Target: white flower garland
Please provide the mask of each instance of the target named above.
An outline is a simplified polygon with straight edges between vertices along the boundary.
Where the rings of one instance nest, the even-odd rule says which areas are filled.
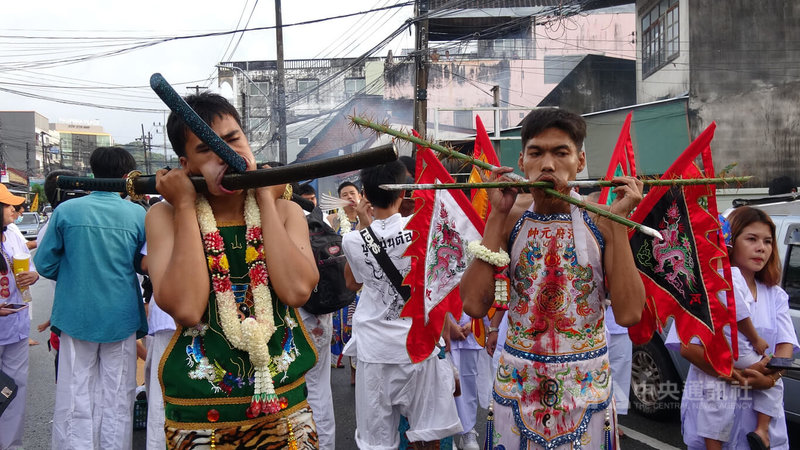
[[[476,258],[493,266],[495,271],[494,277],[495,283],[495,291],[494,306],[500,309],[507,309],[508,307],[510,285],[510,281],[508,277],[505,273],[510,262],[510,257],[508,253],[502,249],[497,252],[493,252],[476,240],[468,243],[467,248],[467,252]]]
[[[493,252],[486,247],[478,240],[469,242],[466,250],[476,258],[489,264],[496,267],[502,267],[508,265],[510,262],[510,258],[508,253],[502,249],[497,252]]]
[[[337,209],[337,214],[339,222],[339,227],[340,235],[344,235],[352,230],[352,226],[348,217],[343,207]]]
[[[198,196],[196,203],[198,221],[203,238],[209,266],[212,272],[212,283],[216,296],[218,313],[225,337],[236,348],[247,352],[255,370],[255,388],[253,400],[247,414],[257,416],[260,412],[271,413],[278,412],[281,408],[275,392],[269,367],[270,358],[268,343],[276,328],[274,323],[272,302],[263,255],[260,212],[254,193],[251,189],[246,195],[244,216],[247,229],[247,243],[246,258],[248,263],[254,304],[254,315],[245,319],[240,322],[234,293],[231,285],[227,259],[224,252],[224,246],[210,205],[203,195]]]

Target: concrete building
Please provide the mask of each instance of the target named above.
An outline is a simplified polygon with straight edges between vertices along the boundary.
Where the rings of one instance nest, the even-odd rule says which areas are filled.
[[[637,54],[642,55],[637,61],[637,96],[639,104],[688,94],[687,117],[691,136],[695,137],[714,120],[718,124],[712,146],[716,168],[738,163],[735,172],[756,177],[749,186],[766,186],[775,178],[789,176],[796,186],[800,181],[800,110],[797,106],[800,102],[800,34],[800,3],[790,0],[759,2],[732,0],[723,3],[711,0],[636,0]]]
[[[558,9],[563,2],[531,1],[509,1],[505,8],[480,9],[477,4],[431,19],[431,43],[428,56],[428,134],[436,139],[459,139],[474,133],[475,116],[480,115],[488,129],[512,127],[531,109],[537,105],[579,65],[581,71],[602,72],[606,77],[596,77],[580,92],[590,97],[599,95],[597,80],[613,80],[616,71],[625,70],[628,74],[616,78],[633,86],[635,12],[632,4],[619,6],[620,1],[594,2],[607,8],[586,11]],[[399,107],[413,108],[416,66],[410,49],[399,55],[390,54],[384,58],[351,58],[285,61],[285,77],[288,162],[320,152],[320,140],[315,138],[343,111],[348,114],[363,113],[348,103],[361,94],[399,102],[390,108],[398,118]],[[276,61],[223,62],[218,73],[220,85],[227,84],[234,94],[233,103],[240,112],[257,158],[262,161],[277,160]],[[633,102],[632,93],[627,100],[579,102],[590,110],[610,108]],[[465,25],[482,29],[477,39],[452,34],[469,30]],[[494,99],[491,89],[498,85],[500,111],[495,125]],[[322,142],[332,157],[341,147],[339,142]],[[587,54],[607,58],[602,61],[583,59]],[[622,67],[611,60],[628,60],[632,64]],[[307,147],[314,141],[313,151]]]
[[[98,147],[113,145],[114,142],[110,134],[106,133],[98,121],[94,120],[87,121],[74,120],[50,124],[51,129],[59,133],[60,152],[55,157],[53,163],[56,167],[75,170],[82,174],[88,175],[92,172],[89,163],[90,154]]]
[[[58,151],[58,142],[59,136],[56,131],[50,130],[48,118],[34,111],[0,111],[0,164],[8,169],[13,169],[12,173],[19,174],[24,177],[42,177],[50,166],[53,151]]]
[[[305,59],[284,61],[288,161],[293,161],[298,154],[342,107],[357,94],[367,92],[367,63],[381,58],[369,58],[362,60],[355,58],[336,58],[332,59]],[[239,111],[252,148],[259,161],[278,161],[277,94],[277,61],[261,61],[225,62],[219,68],[218,76],[220,85],[227,84],[234,93],[233,104]],[[370,84],[374,83],[379,74],[372,74]]]

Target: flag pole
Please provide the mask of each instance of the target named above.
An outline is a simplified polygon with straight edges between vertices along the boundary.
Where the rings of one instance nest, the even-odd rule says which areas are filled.
[[[475,158],[415,136],[394,129],[387,125],[376,123],[358,116],[351,116],[350,119],[356,126],[369,128],[377,132],[387,134],[433,150],[445,155],[468,162],[485,170],[493,170],[498,167]],[[552,188],[542,187],[543,191],[548,194],[626,226],[634,229],[662,242],[663,238],[659,231],[605,210],[601,209],[582,201],[575,199]],[[518,182],[530,182],[523,177],[514,173],[508,173],[504,175]]]
[[[458,189],[503,188],[513,187],[524,188],[553,188],[553,183],[548,181],[500,182],[454,183],[428,184],[383,184],[378,186],[383,190],[435,190]],[[753,176],[743,176],[741,177],[697,178],[687,179],[641,179],[642,183],[646,186],[687,186],[719,184],[725,185],[730,184],[741,184],[749,181]],[[614,187],[618,185],[608,180],[575,180],[567,182],[567,186],[581,188],[604,187]]]

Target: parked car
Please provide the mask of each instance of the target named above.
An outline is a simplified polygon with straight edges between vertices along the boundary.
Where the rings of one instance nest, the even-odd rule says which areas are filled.
[[[21,222],[17,224],[19,229],[27,240],[36,240],[39,231],[46,220],[47,219],[36,212],[23,212]]]
[[[667,350],[663,344],[669,327],[665,327],[664,333],[656,333],[648,343],[633,348],[630,400],[632,408],[644,416],[655,419],[665,419],[675,417],[679,414],[682,385],[688,373],[690,364],[677,352]],[[734,207],[749,205],[763,210],[769,214],[776,226],[777,241],[774,250],[781,256],[783,272],[781,285],[789,296],[790,312],[796,333],[800,340],[800,201],[790,197],[772,198],[751,200],[734,201]],[[800,424],[800,371],[789,371],[784,377],[784,405],[787,421]],[[727,215],[732,209],[722,214]]]

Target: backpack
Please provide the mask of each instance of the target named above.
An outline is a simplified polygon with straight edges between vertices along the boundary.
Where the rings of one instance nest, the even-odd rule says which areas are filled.
[[[303,307],[307,312],[317,315],[324,314],[336,311],[347,306],[355,300],[356,293],[347,288],[344,275],[344,268],[347,261],[342,249],[342,237],[323,221],[322,212],[319,208],[315,208],[306,217],[309,229],[311,249],[319,271],[319,283],[314,289],[309,299]]]

